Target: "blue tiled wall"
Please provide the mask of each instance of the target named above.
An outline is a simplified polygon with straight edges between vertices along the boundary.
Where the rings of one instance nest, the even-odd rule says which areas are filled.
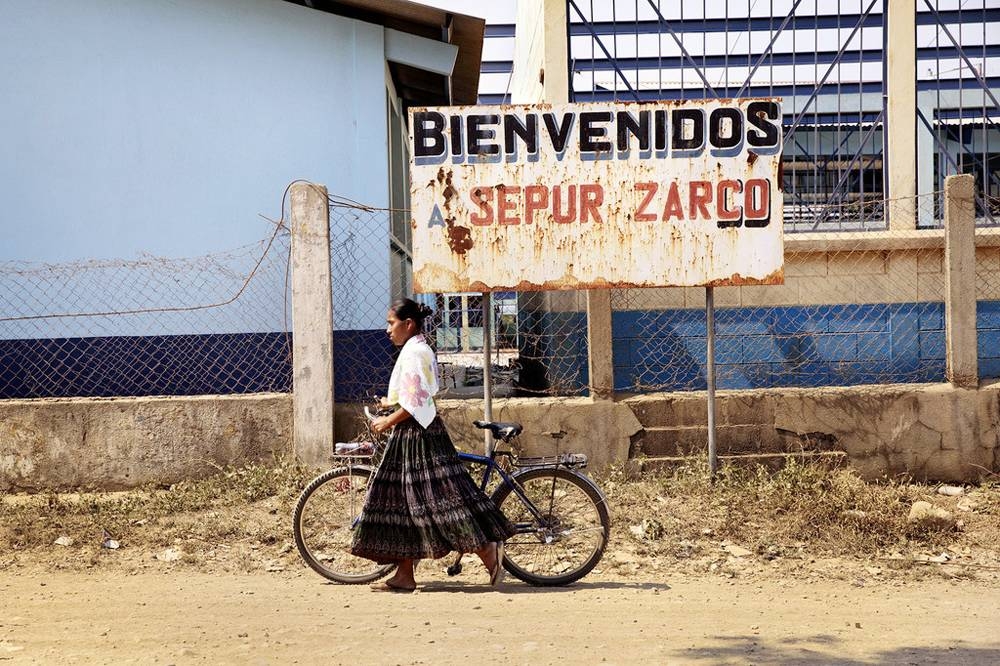
[[[906,303],[898,304],[719,309],[716,313],[716,351],[717,387],[730,389],[793,386],[852,385],[870,383],[943,381],[945,365],[943,303]],[[619,391],[678,390],[704,389],[707,348],[705,312],[696,310],[622,311],[613,314],[615,387]],[[997,333],[1000,337],[1000,308],[996,309]],[[1000,350],[995,361],[1000,365]]]
[[[978,356],[978,362],[979,374],[981,378],[995,378],[1000,377],[1000,301],[979,301],[977,306]]]
[[[0,340],[0,399],[10,398],[230,394],[291,390],[291,336],[284,333],[238,334],[75,338],[34,340]],[[334,331],[335,398],[339,401],[350,401],[385,392],[394,359],[395,351],[382,330],[369,331]]]
[[[156,336],[126,336],[25,340],[0,340],[0,398],[145,396],[160,395],[232,394],[271,391],[289,391],[291,387],[290,338],[283,333]]]
[[[800,387],[873,383],[944,381],[944,308],[942,303],[908,303],[904,304],[720,309],[716,313],[716,354],[719,388]],[[0,341],[0,398],[87,396],[187,395],[291,390],[290,337],[281,332],[248,334],[123,337]],[[613,313],[615,389],[619,391],[684,390],[705,389],[706,313],[696,310],[622,311]],[[521,313],[522,355],[537,357],[546,382],[563,394],[585,393],[588,375],[585,313]],[[396,353],[382,331],[334,331],[336,400],[353,401],[384,392]],[[1000,378],[1000,301],[979,302],[977,316],[980,376]]]

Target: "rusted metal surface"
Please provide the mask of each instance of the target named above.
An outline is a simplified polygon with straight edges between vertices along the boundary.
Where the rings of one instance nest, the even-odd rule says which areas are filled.
[[[686,102],[448,107],[411,110],[411,199],[415,288],[419,291],[438,292],[760,284],[780,284],[783,280],[780,101],[773,98]]]

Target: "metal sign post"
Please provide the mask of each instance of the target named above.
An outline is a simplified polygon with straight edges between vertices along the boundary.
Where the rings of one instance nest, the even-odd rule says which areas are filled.
[[[716,411],[715,388],[716,383],[715,370],[715,338],[714,287],[706,287],[706,305],[707,351],[706,367],[708,400],[707,409],[708,435],[708,454],[710,474],[713,482],[716,476],[718,465],[716,443]]]
[[[491,293],[485,291],[482,295],[483,347],[483,375],[484,397],[484,420],[489,422],[493,421],[492,408],[492,367],[491,363],[492,343],[492,325],[491,318],[492,304]],[[493,446],[492,432],[488,429],[484,429],[484,449],[487,456],[491,454]]]

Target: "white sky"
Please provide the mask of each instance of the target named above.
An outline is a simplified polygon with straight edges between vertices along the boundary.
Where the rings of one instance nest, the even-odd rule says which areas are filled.
[[[488,24],[511,24],[515,23],[516,5],[516,0],[492,0],[488,1],[478,0],[416,0],[418,3],[485,19]]]

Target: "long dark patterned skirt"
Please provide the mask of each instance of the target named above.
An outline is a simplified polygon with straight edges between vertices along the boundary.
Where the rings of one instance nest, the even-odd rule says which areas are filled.
[[[381,563],[396,562],[405,559],[437,559],[453,551],[466,553],[478,550],[490,542],[507,540],[515,529],[492,500],[481,491],[460,461],[442,421],[437,416],[425,431],[413,418],[397,425],[390,437],[384,457],[370,485],[351,547],[352,554]]]

